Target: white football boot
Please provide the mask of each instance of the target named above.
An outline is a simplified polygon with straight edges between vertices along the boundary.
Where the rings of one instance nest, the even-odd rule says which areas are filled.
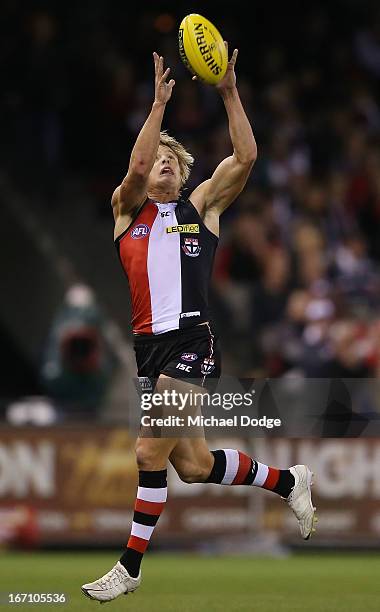
[[[317,520],[315,513],[316,509],[313,505],[311,497],[311,490],[313,474],[306,465],[296,465],[288,468],[294,477],[295,481],[294,487],[286,500],[288,504],[293,511],[298,521],[301,533],[303,539],[308,540],[314,531]]]
[[[112,600],[122,594],[127,594],[136,590],[139,586],[141,582],[141,571],[135,579],[129,574],[125,567],[118,561],[114,567],[107,573],[96,581],[82,585],[81,589],[84,595],[94,600],[100,601],[102,603]]]

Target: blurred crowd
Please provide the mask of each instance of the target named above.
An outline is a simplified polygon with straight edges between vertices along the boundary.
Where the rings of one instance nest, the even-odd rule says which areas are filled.
[[[212,305],[226,355],[226,368],[241,375],[278,376],[292,371],[310,377],[359,377],[380,375],[380,12],[375,3],[336,0],[325,6],[313,1],[299,10],[299,19],[277,3],[255,8],[252,20],[245,22],[239,12],[210,1],[206,8],[195,1],[191,9],[207,15],[240,51],[236,69],[240,94],[258,142],[258,160],[245,190],[223,217],[212,291]],[[176,38],[179,22],[188,11],[161,1],[143,11],[99,0],[69,7],[57,1],[32,7],[16,2],[6,2],[0,43],[3,84],[1,103],[2,136],[0,145],[1,167],[28,196],[45,198],[49,206],[59,205],[59,192],[66,177],[79,176],[101,216],[110,214],[110,194],[126,172],[130,150],[153,101],[153,50],[160,52],[171,69],[177,84],[165,115],[164,127],[187,146],[197,159],[188,188],[207,178],[223,157],[231,153],[225,112],[215,89],[193,82],[179,58]]]

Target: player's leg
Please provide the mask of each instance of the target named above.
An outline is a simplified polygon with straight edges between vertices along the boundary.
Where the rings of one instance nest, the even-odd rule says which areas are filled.
[[[109,601],[124,593],[132,592],[137,589],[141,581],[141,575],[140,566],[142,559],[159,518],[164,508],[167,496],[167,465],[168,457],[177,440],[171,439],[149,438],[142,437],[137,439],[136,446],[136,456],[138,468],[138,486],[131,532],[124,554],[112,569],[98,580],[82,585],[82,591],[86,596],[101,601]]]
[[[226,485],[241,485],[262,487],[279,495],[286,500],[297,517],[302,537],[307,540],[313,532],[316,518],[315,511],[311,498],[312,473],[307,466],[297,465],[284,470],[266,465],[250,457],[241,451],[234,449],[222,449],[210,451],[204,438],[198,437],[180,439],[170,455],[170,460],[182,480],[188,483],[210,483]]]
[[[284,470],[266,465],[236,449],[222,449],[210,451],[205,441],[202,428],[188,433],[189,437],[181,437],[170,455],[170,460],[184,482],[203,482],[227,485],[237,485],[258,486],[276,493],[286,500],[296,516],[303,539],[308,539],[313,531],[315,518],[315,510],[312,504],[311,495],[312,474],[308,467],[297,465]],[[165,373],[169,375],[178,392],[184,397],[193,388],[199,392],[206,387],[211,391],[216,386],[221,370],[221,353],[218,340],[208,325],[204,330],[198,330],[199,337],[188,340],[188,347],[182,345],[180,350],[173,350],[172,359],[166,364]],[[181,380],[178,379],[178,366],[185,362],[189,355],[193,356],[190,368],[181,369]],[[185,406],[183,414],[195,414],[192,406]],[[200,404],[197,414],[201,412]]]
[[[138,470],[138,485],[132,525],[130,536],[124,553],[116,564],[109,572],[99,579],[91,583],[84,584],[81,589],[86,596],[101,601],[109,601],[124,593],[134,592],[141,582],[140,566],[142,559],[159,518],[164,508],[167,496],[167,469],[168,457],[178,441],[174,438],[168,438],[152,437],[152,432],[146,428],[141,428],[139,437],[136,442],[136,459]],[[165,390],[167,383],[162,376],[157,382],[156,392],[161,393]]]
[[[139,575],[141,562],[159,518],[164,508],[167,497],[167,466],[168,458],[176,442],[174,439],[167,439],[139,437],[136,443],[136,456],[138,471],[138,486],[131,532],[125,551],[119,560],[131,576],[135,577]]]

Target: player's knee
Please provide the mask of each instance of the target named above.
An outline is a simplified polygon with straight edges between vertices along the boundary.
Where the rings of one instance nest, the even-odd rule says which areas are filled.
[[[158,469],[156,465],[160,465],[162,460],[161,454],[157,448],[156,449],[151,439],[141,439],[136,442],[135,451],[136,461],[138,470],[152,471]]]
[[[208,465],[197,463],[187,462],[175,467],[178,475],[182,481],[188,484],[197,483],[201,483],[206,481],[210,473],[211,469]]]

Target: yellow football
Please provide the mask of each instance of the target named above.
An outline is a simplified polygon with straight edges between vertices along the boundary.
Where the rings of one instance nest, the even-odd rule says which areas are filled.
[[[182,21],[179,28],[179,50],[182,61],[192,74],[197,76],[201,80],[213,85],[217,84],[224,76],[227,68],[228,59],[227,52],[222,35],[214,25],[207,19],[201,15],[197,14],[188,14]]]

